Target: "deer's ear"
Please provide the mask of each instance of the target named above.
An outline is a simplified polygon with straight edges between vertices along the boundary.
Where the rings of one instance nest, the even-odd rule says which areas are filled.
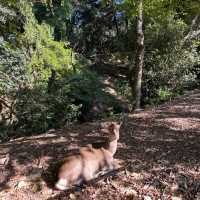
[[[113,133],[115,129],[116,125],[113,123],[111,123],[108,127],[109,132],[112,132]]]

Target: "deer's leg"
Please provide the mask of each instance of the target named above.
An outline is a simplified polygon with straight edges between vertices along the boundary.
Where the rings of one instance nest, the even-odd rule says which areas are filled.
[[[56,188],[60,190],[66,190],[70,187],[68,187],[68,183],[67,179],[60,178],[62,179],[59,179],[55,185]]]

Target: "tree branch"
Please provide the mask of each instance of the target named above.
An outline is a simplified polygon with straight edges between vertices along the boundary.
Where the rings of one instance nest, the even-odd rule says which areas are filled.
[[[185,36],[183,40],[183,45],[187,40],[192,39],[196,37],[200,34],[200,30],[195,31],[194,29],[198,22],[199,16],[200,15],[196,15],[192,21],[190,28],[190,30],[186,36]]]

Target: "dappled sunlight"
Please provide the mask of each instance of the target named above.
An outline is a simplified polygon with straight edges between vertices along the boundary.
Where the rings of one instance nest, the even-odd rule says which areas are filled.
[[[143,111],[145,112],[140,112],[132,114],[129,115],[130,118],[137,119],[141,119],[145,120],[146,119],[150,119],[155,117],[155,114],[151,111]]]
[[[182,111],[186,112],[190,112],[197,113],[195,112],[199,113],[200,105],[200,104],[198,105],[197,105],[193,106],[195,105],[189,106],[186,105],[186,106],[175,105],[171,107],[170,111],[179,111],[182,112],[180,111],[184,112]],[[200,99],[199,100],[200,102]]]
[[[73,193],[78,198],[87,197],[88,193],[93,193],[96,199],[102,194],[106,197],[108,189],[112,194],[113,198],[117,197],[129,199],[154,195],[156,200],[163,191],[168,199],[171,194],[182,199],[189,199],[190,195],[199,191],[198,186],[200,170],[200,163],[199,150],[200,137],[199,132],[200,128],[199,107],[193,106],[194,107],[186,106],[187,111],[194,111],[188,115],[181,116],[182,101],[176,102],[174,106],[172,101],[169,106],[163,106],[145,111],[141,111],[127,116],[120,130],[120,139],[118,143],[118,148],[115,157],[115,161],[120,170],[113,176],[101,179],[93,184],[90,184],[82,189],[75,189]],[[77,153],[79,147],[95,142],[102,141],[106,134],[100,131],[100,122],[91,122],[93,123],[77,124],[58,130],[54,130],[38,136],[21,137],[0,145],[3,155],[8,155],[9,161],[6,169],[1,179],[1,184],[2,188],[15,188],[33,191],[38,188],[42,188],[41,193],[41,198],[46,195],[45,199],[60,199],[71,194],[70,192],[60,192],[53,189],[56,176],[56,167],[59,160],[68,155],[72,155]],[[188,98],[191,103],[193,98]]]
[[[155,121],[165,124],[166,127],[167,125],[170,129],[174,130],[178,130],[182,131],[187,130],[191,130],[191,131],[193,130],[200,131],[200,119],[196,118],[188,118],[190,117],[186,118],[172,117],[170,119],[170,117],[168,118],[162,119],[158,119]]]

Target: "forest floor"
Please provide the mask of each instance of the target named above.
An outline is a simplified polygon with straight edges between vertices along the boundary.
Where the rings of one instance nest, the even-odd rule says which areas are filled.
[[[196,200],[200,200],[200,89],[188,92],[182,96],[176,98],[172,101],[157,107],[130,114],[126,117],[120,131],[120,138],[115,159],[119,162],[122,167],[116,172],[114,176],[107,176],[82,188],[76,188],[72,190],[63,192],[54,190],[53,186],[55,178],[55,174],[51,168],[52,164],[67,155],[72,154],[77,151],[79,147],[95,141],[99,138],[100,134],[98,130],[100,122],[73,125],[69,127],[58,130],[52,130],[46,133],[36,136],[22,137],[0,144],[0,199],[5,200],[27,200],[31,199],[38,200],[68,199],[93,200],[121,199],[126,200]]]

